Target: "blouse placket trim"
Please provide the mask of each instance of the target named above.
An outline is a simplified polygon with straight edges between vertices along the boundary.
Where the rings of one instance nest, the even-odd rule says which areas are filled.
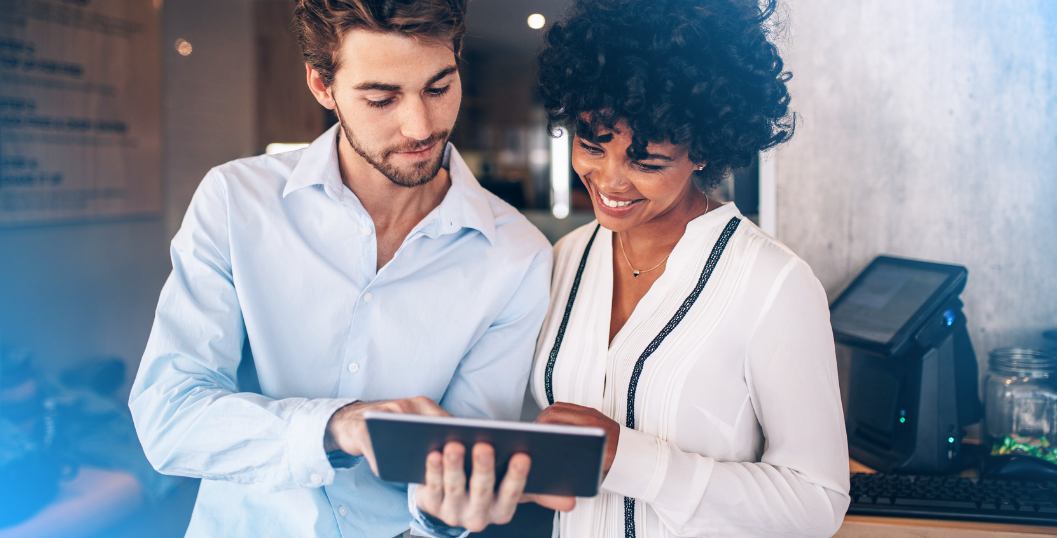
[[[626,428],[635,429],[635,399],[638,381],[647,358],[654,352],[681,321],[699,297],[721,257],[730,239],[740,224],[739,217],[733,217],[727,224],[714,245],[696,286],[671,319],[641,354],[634,367],[629,385],[627,403]],[[578,268],[569,296],[563,318],[550,354],[545,372],[545,386],[548,403],[554,404],[552,381],[554,367],[591,248],[600,227],[597,225],[586,247]],[[636,504],[634,498],[624,497],[625,517],[625,538],[636,538],[635,514]]]

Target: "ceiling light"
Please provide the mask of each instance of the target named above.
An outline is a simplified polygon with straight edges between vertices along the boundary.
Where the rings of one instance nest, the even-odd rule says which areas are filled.
[[[544,27],[546,23],[545,17],[541,14],[536,13],[529,16],[527,20],[528,26],[533,29],[540,29]]]
[[[181,38],[175,41],[175,48],[178,53],[183,56],[189,56],[192,52],[192,45],[187,41]]]

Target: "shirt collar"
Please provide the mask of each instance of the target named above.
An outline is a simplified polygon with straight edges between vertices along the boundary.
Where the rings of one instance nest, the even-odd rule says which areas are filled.
[[[298,162],[287,179],[287,183],[283,193],[284,198],[293,192],[314,185],[323,185],[336,179],[338,184],[341,183],[338,165],[337,142],[337,130],[339,124],[335,124],[309,145],[303,152]]]
[[[443,201],[437,208],[441,233],[451,233],[462,228],[472,228],[482,233],[494,245],[496,235],[495,218],[485,189],[480,186],[467,165],[453,145],[448,143],[445,150],[445,155],[451,180],[451,186]]]
[[[427,231],[427,235],[437,236],[458,231],[463,228],[472,228],[482,233],[490,242],[494,244],[496,232],[494,215],[484,188],[480,186],[467,165],[452,144],[448,143],[445,148],[444,165],[449,171],[451,186],[441,203],[432,214],[436,216],[437,226],[435,235]],[[337,147],[337,136],[339,124],[335,124],[307,147],[289,176],[283,194],[284,198],[293,192],[314,185],[330,185],[335,188],[343,187],[340,177]]]
[[[726,202],[706,213],[691,220],[686,226],[686,231],[701,231],[710,230],[716,227],[721,227],[727,223],[732,217],[744,218],[733,202]]]

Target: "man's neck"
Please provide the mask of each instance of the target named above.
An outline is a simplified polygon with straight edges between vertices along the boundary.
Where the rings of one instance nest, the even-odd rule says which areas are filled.
[[[407,222],[411,221],[408,231],[440,204],[452,184],[447,169],[441,168],[433,180],[423,185],[412,187],[401,186],[390,180],[364,159],[350,146],[344,136],[340,136],[338,146],[340,175],[344,184],[355,194],[371,217],[380,233],[385,229],[405,227]]]
[[[395,184],[357,153],[341,134],[338,143],[339,169],[343,183],[357,196],[374,223],[377,236],[377,261],[376,270],[380,270],[391,260],[412,230],[435,208],[442,202],[451,185],[450,174],[442,167],[432,181],[416,187],[406,187]]]

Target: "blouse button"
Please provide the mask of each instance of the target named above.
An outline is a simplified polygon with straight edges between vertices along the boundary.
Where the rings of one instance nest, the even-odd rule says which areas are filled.
[[[364,302],[369,303],[373,300],[373,295],[370,293],[366,293],[363,297]]]
[[[357,363],[351,363],[348,365],[348,369],[350,373],[356,373],[359,369],[359,367]]]

